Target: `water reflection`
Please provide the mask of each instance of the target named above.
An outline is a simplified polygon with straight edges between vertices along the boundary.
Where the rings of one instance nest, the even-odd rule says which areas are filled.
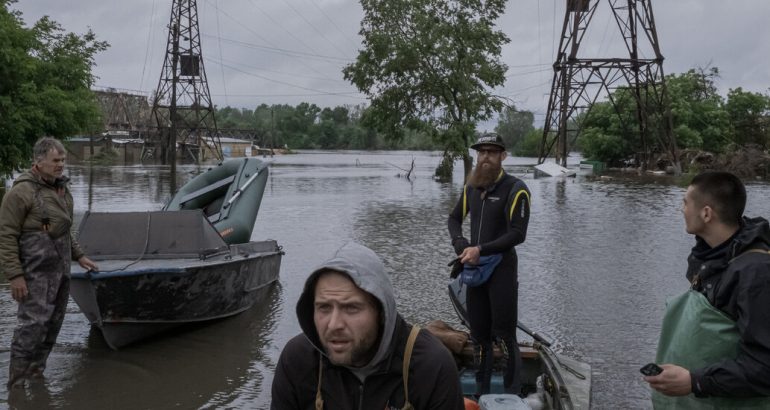
[[[65,409],[110,408],[114,409],[219,408],[247,408],[270,385],[264,386],[264,376],[273,366],[270,352],[264,349],[273,344],[272,335],[280,309],[281,289],[280,284],[266,290],[266,302],[236,316],[210,324],[189,326],[174,334],[135,345],[120,351],[111,351],[97,330],[93,329],[88,335],[84,345],[73,345],[65,341],[57,346],[56,353],[49,362],[46,385],[37,384],[27,393],[15,390],[8,397],[10,407],[22,409],[58,408]]]

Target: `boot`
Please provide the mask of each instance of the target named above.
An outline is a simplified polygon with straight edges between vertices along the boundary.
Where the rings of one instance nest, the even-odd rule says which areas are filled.
[[[507,364],[503,380],[504,382],[504,389],[506,394],[512,394],[521,395],[521,371],[522,363],[518,344],[515,338],[511,337],[504,337],[501,342],[500,345],[503,351],[504,357]]]
[[[491,379],[494,362],[494,355],[492,343],[480,345],[480,351],[478,367],[476,375],[476,379],[478,386],[478,394],[479,396],[490,393],[491,387]]]
[[[10,391],[14,388],[24,388],[27,383],[28,375],[29,363],[24,360],[16,358],[11,358],[9,368],[9,376],[7,386],[8,391]]]
[[[43,374],[46,368],[46,363],[50,350],[48,352],[40,355],[30,362],[27,372],[29,378],[34,379],[41,379],[44,377]]]

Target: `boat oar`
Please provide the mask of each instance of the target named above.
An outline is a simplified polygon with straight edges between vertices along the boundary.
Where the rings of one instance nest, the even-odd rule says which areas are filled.
[[[448,291],[452,305],[461,321],[466,327],[470,328],[470,323],[467,312],[465,290],[467,286],[460,283],[459,278],[455,278],[448,284]],[[547,347],[551,347],[551,342],[546,339],[541,335],[531,330],[525,325],[518,321],[517,322],[517,327],[534,339],[534,340]],[[459,258],[455,258],[449,265],[453,265],[457,262],[459,262]]]
[[[265,168],[261,166],[255,174],[248,179],[244,185],[238,188],[224,206],[223,208],[229,207],[240,195],[243,191],[245,189],[252,183],[261,172]]]
[[[520,322],[517,322],[517,327],[523,331],[535,340],[541,344],[547,347],[551,347],[551,342],[546,339],[541,335],[536,332],[531,331],[529,328]]]

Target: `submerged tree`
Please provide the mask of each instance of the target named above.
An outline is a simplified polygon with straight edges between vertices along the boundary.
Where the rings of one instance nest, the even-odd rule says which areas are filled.
[[[105,42],[98,41],[91,31],[81,36],[71,33],[65,33],[59,25],[47,17],[43,17],[30,28],[24,27],[20,12],[8,9],[14,1],[0,0],[0,176],[7,175],[28,164],[34,142],[40,137],[46,135],[65,138],[80,132],[95,131],[100,123],[100,113],[94,94],[89,90],[94,81],[91,71],[94,64],[93,56],[108,46]]]
[[[398,140],[404,136],[405,128],[429,132],[444,149],[444,158],[437,171],[437,176],[444,179],[451,178],[453,161],[463,157],[466,176],[470,171],[472,164],[467,148],[474,137],[476,124],[502,109],[502,102],[490,94],[490,89],[504,84],[506,67],[500,60],[501,47],[510,40],[493,25],[504,9],[505,0],[361,0],[364,12],[360,33],[363,38],[363,47],[355,62],[343,68],[344,77],[370,98],[371,106],[367,120],[389,138]]]

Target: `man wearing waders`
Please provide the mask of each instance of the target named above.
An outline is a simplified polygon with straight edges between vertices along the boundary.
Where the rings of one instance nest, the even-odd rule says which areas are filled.
[[[505,172],[502,168],[502,162],[506,157],[505,146],[501,137],[493,132],[482,136],[470,147],[478,152],[477,165],[464,187],[462,195],[448,218],[448,227],[454,249],[464,267],[486,264],[484,269],[492,274],[482,283],[468,283],[467,304],[471,336],[480,348],[479,367],[476,376],[480,395],[490,393],[493,364],[493,343],[497,342],[507,357],[507,367],[503,380],[506,393],[521,394],[521,359],[516,337],[518,298],[517,257],[515,246],[524,242],[526,235],[530,213],[530,193],[523,181]],[[470,213],[470,241],[464,237],[462,230],[462,220]]]
[[[67,186],[68,177],[62,176],[66,152],[64,146],[57,139],[46,137],[37,141],[33,149],[33,167],[15,180],[11,189],[5,194],[0,207],[0,265],[9,281],[13,299],[18,302],[17,323],[12,342],[8,384],[8,388],[25,387],[31,379],[41,378],[49,355],[57,337],[63,321],[69,296],[70,270],[70,260],[77,260],[84,269],[97,271],[97,266],[85,256],[71,235],[70,229],[73,221],[73,198]]]
[[[742,217],[747,199],[743,183],[735,176],[726,172],[707,172],[695,176],[686,192],[682,206],[687,233],[695,235],[696,242],[688,258],[687,278],[691,285],[691,289],[667,302],[656,359],[663,371],[659,375],[644,377],[653,389],[653,404],[655,409],[770,409],[770,229],[766,219]]]

